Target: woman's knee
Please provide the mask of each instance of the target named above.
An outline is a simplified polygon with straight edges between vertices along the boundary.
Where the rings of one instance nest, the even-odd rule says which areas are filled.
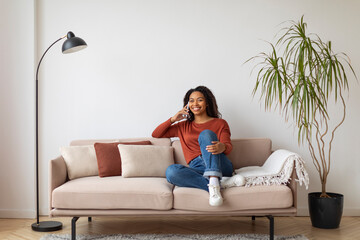
[[[179,176],[179,170],[184,166],[180,164],[173,164],[169,166],[166,170],[166,174],[165,174],[168,181],[168,182],[173,183],[175,179],[175,178]]]
[[[212,130],[206,129],[207,130],[203,130],[199,135],[199,136],[198,140],[200,141],[202,139],[210,140],[212,141],[216,141],[218,140],[217,136]]]

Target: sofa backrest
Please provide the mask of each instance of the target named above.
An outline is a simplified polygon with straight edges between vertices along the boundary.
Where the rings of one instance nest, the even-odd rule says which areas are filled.
[[[270,155],[272,151],[272,143],[270,139],[264,138],[260,138],[256,139],[232,139],[233,150],[228,156],[233,164],[235,170],[236,169],[247,166],[262,166],[263,164]],[[174,152],[175,156],[175,163],[186,165],[186,161],[185,161],[180,142],[179,140],[175,140],[172,144],[175,150]]]
[[[232,139],[233,150],[228,156],[232,162],[235,170],[236,169],[247,166],[262,166],[263,164],[270,155],[272,151],[272,143],[270,139],[264,138],[257,138],[255,139]],[[180,164],[187,165],[184,157],[180,142],[179,140],[174,140],[172,143],[170,138],[148,138],[135,138],[113,139],[105,139],[101,140],[97,139],[83,140],[75,140],[70,143],[70,146],[92,145],[97,142],[109,143],[114,142],[126,142],[150,140],[153,145],[164,146],[168,146],[172,145],[174,148],[174,158],[175,162]]]
[[[128,142],[145,141],[149,141],[153,144],[151,145],[166,146],[170,146],[171,144],[171,142],[169,138],[149,138],[143,137],[145,138],[133,138],[113,139],[101,139],[79,140],[75,140],[70,143],[70,146],[77,146],[92,145],[95,143],[99,142],[103,143],[122,142]]]

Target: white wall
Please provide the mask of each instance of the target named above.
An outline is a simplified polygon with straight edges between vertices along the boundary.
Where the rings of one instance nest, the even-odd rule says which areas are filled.
[[[288,20],[298,20],[303,14],[311,32],[316,32],[325,40],[331,39],[335,50],[346,52],[352,60],[353,65],[359,75],[360,49],[358,45],[360,30],[355,26],[360,20],[357,10],[360,6],[360,2],[327,0],[311,1],[261,0],[253,1],[178,1],[160,0],[156,1],[76,0],[38,0],[37,5],[37,55],[41,55],[50,44],[70,30],[88,43],[88,49],[69,55],[62,55],[60,42],[52,48],[43,61],[40,78],[40,128],[41,190],[41,213],[47,214],[47,169],[49,160],[59,155],[59,146],[67,145],[72,139],[135,137],[149,136],[156,126],[180,109],[183,96],[188,89],[203,84],[213,90],[224,118],[229,122],[233,138],[254,137],[270,137],[273,141],[274,149],[285,148],[297,152],[305,158],[311,179],[310,191],[321,190],[307,148],[298,146],[296,132],[277,112],[265,112],[258,100],[251,97],[255,75],[250,75],[253,64],[242,65],[246,60],[262,51],[269,51],[269,46],[261,39],[271,41],[278,30],[281,22]],[[334,140],[332,168],[328,181],[328,190],[343,193],[345,197],[345,215],[360,215],[359,172],[360,158],[356,150],[360,143],[359,132],[360,109],[356,106],[360,99],[359,85],[350,77],[351,87],[346,120]],[[26,162],[15,149],[7,147],[9,153],[1,153],[10,170],[15,161]],[[299,215],[307,215],[307,190],[299,186]],[[26,209],[20,204],[11,205],[11,200],[7,196],[1,201],[0,209]],[[15,130],[18,118],[9,116],[7,122]],[[33,86],[21,84],[22,91],[32,95]],[[25,178],[17,184],[10,184],[24,191]],[[27,205],[33,204],[32,198],[28,199],[34,193],[27,193]],[[27,109],[33,110],[33,101],[27,101]],[[21,149],[29,147],[26,143],[16,144]],[[11,108],[21,113],[21,107],[16,105]],[[33,15],[33,8],[29,5],[26,11]],[[32,125],[28,125],[26,131],[33,133]],[[6,144],[7,139],[1,136],[1,145]],[[34,175],[29,172],[25,177],[31,179]],[[10,171],[10,175],[17,175],[16,171]],[[31,123],[32,112],[27,117]],[[7,50],[9,57],[14,54]],[[20,76],[17,81],[25,81]],[[1,113],[6,106],[1,105]],[[11,70],[8,75],[15,74]],[[13,181],[19,178],[12,177]]]
[[[33,217],[35,213],[34,174],[34,128],[35,124],[34,117],[35,105],[34,58],[34,2],[27,0],[0,0],[0,29],[1,33],[0,42],[0,114],[0,159],[1,163],[0,172],[0,217]]]

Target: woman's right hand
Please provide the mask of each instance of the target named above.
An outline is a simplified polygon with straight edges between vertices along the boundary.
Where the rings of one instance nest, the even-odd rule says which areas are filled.
[[[170,119],[171,123],[176,123],[174,122],[180,121],[187,118],[187,117],[189,113],[188,111],[190,111],[187,108],[187,104],[185,107],[178,112]]]

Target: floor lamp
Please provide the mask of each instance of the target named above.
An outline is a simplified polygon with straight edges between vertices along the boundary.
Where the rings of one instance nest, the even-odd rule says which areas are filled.
[[[39,219],[39,163],[38,158],[39,160],[38,133],[38,78],[38,74],[40,65],[45,55],[51,47],[59,41],[67,37],[67,40],[63,43],[62,48],[62,53],[66,54],[75,52],[83,49],[87,47],[87,45],[83,39],[76,37],[73,32],[68,32],[66,36],[61,37],[52,44],[48,48],[44,53],[41,58],[38,64],[36,74],[36,200],[37,222],[32,224],[32,228],[34,231],[45,232],[56,231],[62,229],[62,223],[55,221],[44,221],[40,222]]]

